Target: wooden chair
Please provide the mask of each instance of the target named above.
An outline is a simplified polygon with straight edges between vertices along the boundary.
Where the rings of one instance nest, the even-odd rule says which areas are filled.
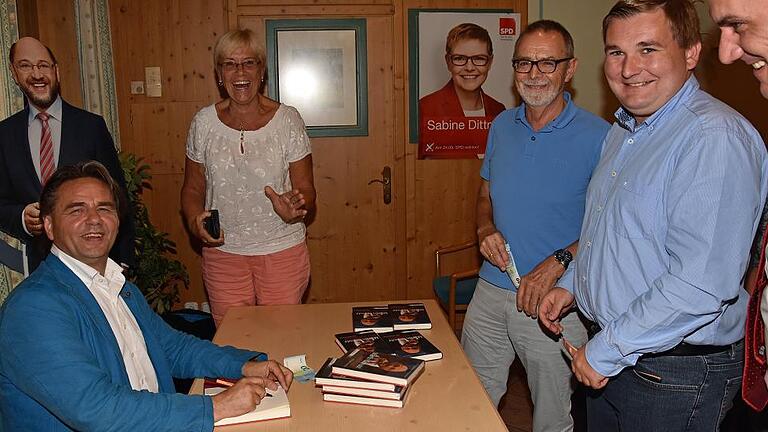
[[[433,289],[436,297],[447,314],[449,322],[452,328],[456,330],[456,316],[457,312],[465,312],[472,297],[478,280],[479,269],[478,267],[445,275],[441,266],[441,256],[443,255],[456,253],[477,247],[477,242],[471,241],[465,243],[439,248],[435,252],[435,276],[433,280]]]

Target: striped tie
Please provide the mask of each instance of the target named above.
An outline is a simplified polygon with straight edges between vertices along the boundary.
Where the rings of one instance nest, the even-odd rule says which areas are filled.
[[[42,129],[40,147],[40,165],[41,183],[43,187],[55,170],[55,164],[53,156],[53,144],[51,131],[48,123],[49,115],[44,112],[39,112],[36,117],[41,121]]]

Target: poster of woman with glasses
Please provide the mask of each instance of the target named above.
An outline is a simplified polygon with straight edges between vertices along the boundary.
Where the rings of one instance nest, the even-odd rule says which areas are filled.
[[[507,107],[513,106],[511,60],[518,31],[519,15],[508,12],[432,12],[423,10],[418,12],[417,26],[418,42],[418,127],[419,159],[458,158],[481,158],[484,154],[488,130],[493,119]]]

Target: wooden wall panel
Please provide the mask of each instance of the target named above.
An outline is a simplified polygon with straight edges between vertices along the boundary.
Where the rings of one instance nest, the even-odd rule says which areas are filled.
[[[214,76],[212,53],[214,43],[226,29],[225,0],[212,1],[208,0],[112,0],[110,9],[122,145],[122,150],[142,156],[151,166],[153,190],[146,192],[144,199],[150,211],[152,221],[161,229],[170,233],[170,238],[177,243],[178,256],[190,272],[191,288],[181,293],[181,300],[202,302],[206,300],[200,273],[200,259],[184,228],[181,216],[179,195],[183,179],[184,153],[187,133],[192,117],[197,110],[218,100],[219,96]],[[130,94],[130,81],[144,81],[144,69],[148,66],[160,66],[163,85],[161,98],[155,98]]]

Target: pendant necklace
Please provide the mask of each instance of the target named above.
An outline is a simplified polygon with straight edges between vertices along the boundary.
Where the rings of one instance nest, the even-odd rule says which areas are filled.
[[[244,128],[242,124],[241,123],[240,132],[240,152],[242,156],[244,153]]]

